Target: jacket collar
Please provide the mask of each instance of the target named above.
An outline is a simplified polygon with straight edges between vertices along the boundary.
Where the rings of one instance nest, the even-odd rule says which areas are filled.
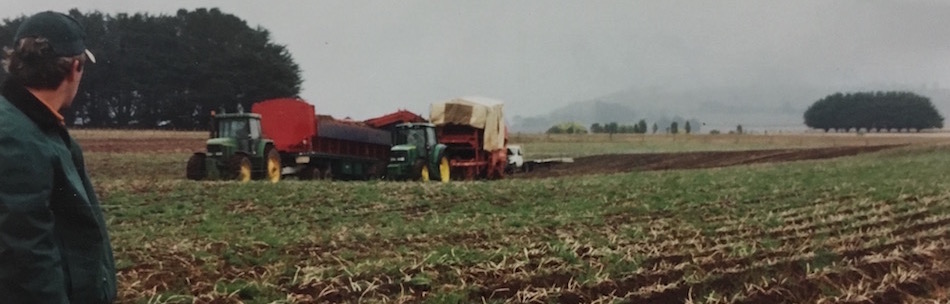
[[[0,87],[0,93],[5,97],[17,108],[44,130],[55,129],[62,129],[61,121],[57,117],[46,105],[39,100],[22,85],[7,78]]]

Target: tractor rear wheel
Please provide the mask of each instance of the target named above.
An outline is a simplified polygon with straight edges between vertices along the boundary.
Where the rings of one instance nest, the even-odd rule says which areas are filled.
[[[265,161],[266,163],[266,179],[273,183],[278,182],[281,178],[281,165],[280,156],[278,152],[273,148],[269,148],[267,152],[265,153],[266,157]]]
[[[449,169],[451,169],[447,157],[441,155],[438,167],[438,174],[439,172],[438,180],[444,183],[449,183],[451,174]]]
[[[231,173],[231,178],[238,181],[243,182],[247,182],[251,180],[251,162],[249,158],[245,155],[241,154],[236,154],[231,157],[229,164],[229,169]]]
[[[206,154],[196,153],[191,156],[188,161],[186,167],[186,178],[190,180],[202,180],[207,177],[206,165]]]

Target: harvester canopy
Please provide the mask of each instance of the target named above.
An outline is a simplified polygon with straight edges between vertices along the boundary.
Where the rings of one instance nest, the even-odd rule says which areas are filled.
[[[430,110],[430,121],[437,126],[452,124],[469,126],[475,128],[484,130],[483,149],[487,151],[499,150],[505,148],[505,136],[506,128],[503,116],[503,102],[501,101],[482,97],[464,97],[453,99],[445,102],[433,103]]]

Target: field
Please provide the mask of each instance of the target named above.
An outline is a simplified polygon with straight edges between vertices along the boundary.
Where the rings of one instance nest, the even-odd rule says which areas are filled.
[[[155,132],[140,136],[108,131],[74,132],[85,149],[88,166],[105,207],[118,263],[122,303],[320,303],[327,302],[524,303],[746,303],[815,302],[878,303],[950,301],[950,146],[946,137],[903,135],[851,135],[588,136],[513,136],[533,157],[577,156],[577,163],[500,181],[437,183],[286,181],[277,184],[184,181],[184,163],[191,151],[202,149],[204,132]],[[594,170],[599,160],[610,160],[610,165]],[[696,165],[675,167],[689,159]]]

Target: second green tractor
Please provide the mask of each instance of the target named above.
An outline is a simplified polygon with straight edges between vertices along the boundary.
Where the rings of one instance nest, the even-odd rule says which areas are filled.
[[[390,161],[387,167],[387,177],[396,180],[413,180],[428,181],[432,180],[447,182],[451,179],[450,174],[450,165],[446,153],[447,146],[438,142],[434,124],[428,123],[404,123],[396,126],[392,133],[392,142],[393,146],[390,153]]]

